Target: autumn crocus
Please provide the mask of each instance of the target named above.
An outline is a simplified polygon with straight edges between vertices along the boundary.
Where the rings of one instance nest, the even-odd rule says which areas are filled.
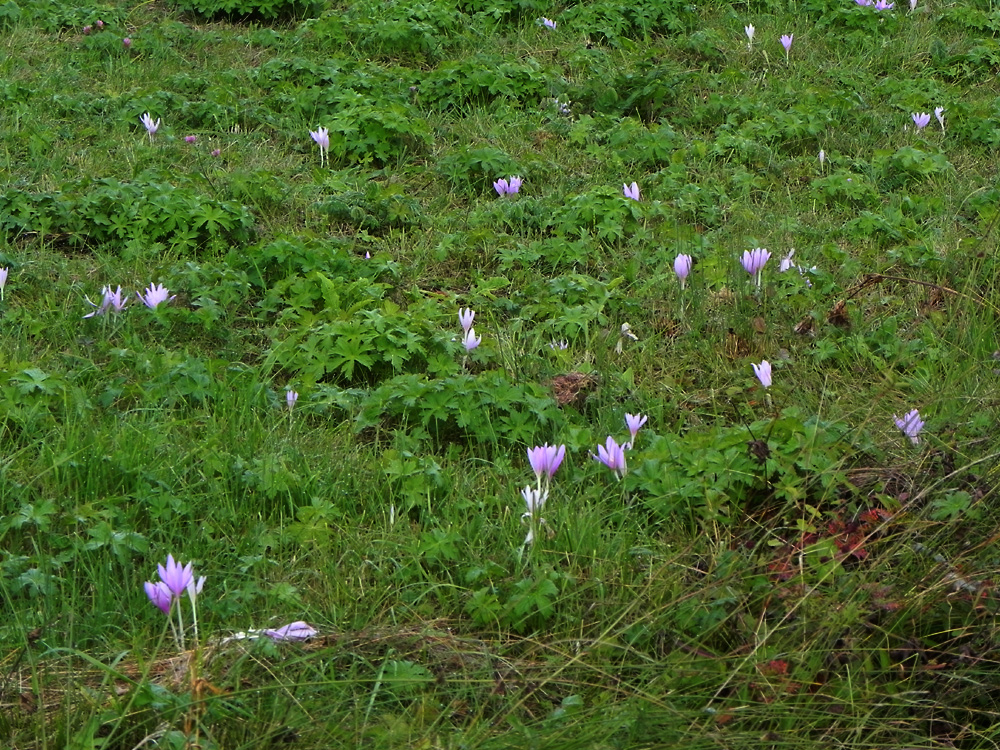
[[[482,337],[476,337],[474,327],[470,327],[465,333],[463,340],[463,344],[467,352],[470,353],[480,345]]]
[[[184,137],[184,139],[186,143],[191,144],[195,143],[197,140],[197,136],[193,135],[189,135]]]
[[[682,290],[685,288],[686,280],[691,270],[692,266],[692,257],[687,254],[678,254],[675,259],[674,264],[674,271],[680,282]]]
[[[786,56],[786,63],[788,59],[793,40],[794,35],[790,34],[780,36],[780,42],[785,50]]]
[[[640,201],[640,188],[634,180],[630,185],[623,183],[623,192],[624,196],[636,201]]]
[[[913,409],[900,418],[893,414],[895,424],[914,445],[919,445],[919,434],[923,428],[925,423],[921,420],[918,409]]]
[[[166,565],[158,564],[157,568],[161,580],[166,586],[175,596],[179,596],[187,590],[188,586],[193,581],[193,564],[189,563],[185,566],[175,561],[172,555],[168,555]]]
[[[0,268],[0,300],[4,299],[3,298],[6,283],[8,278],[9,268],[5,267]]]
[[[752,48],[752,43],[754,38],[755,32],[755,27],[751,24],[746,26],[745,27],[745,33],[748,39],[748,48]]]
[[[520,176],[512,176],[508,179],[501,178],[493,183],[494,188],[499,195],[509,195],[518,193],[523,181]]]
[[[295,391],[290,389],[286,393],[286,404],[289,411],[292,411],[300,395]]]
[[[889,10],[894,9],[894,3],[890,2],[887,2],[887,0],[877,0],[873,6],[876,11]]]
[[[146,112],[139,119],[146,129],[151,142],[160,125],[161,119],[157,118],[154,123],[150,113]]]
[[[565,444],[557,446],[547,444],[527,449],[527,454],[530,464],[535,475],[538,487],[547,486],[564,459],[566,450]]]
[[[177,295],[169,296],[169,290],[161,285],[152,284],[145,290],[145,294],[137,292],[137,296],[144,305],[150,309],[155,309],[164,302],[173,300]]]
[[[130,49],[132,45],[132,41],[129,37],[125,37],[122,41],[122,44],[125,49]]]
[[[927,113],[913,113],[911,116],[914,123],[918,130],[925,128],[930,123],[930,115]]]
[[[321,167],[325,163],[329,149],[329,132],[327,128],[323,127],[319,127],[316,131],[309,131],[310,135],[320,148],[321,156]]]
[[[318,631],[303,621],[296,621],[276,629],[265,629],[262,634],[268,637],[275,641],[303,641],[315,636]]]
[[[612,436],[608,436],[605,444],[596,446],[598,451],[597,455],[591,454],[594,459],[599,461],[617,474],[620,479],[624,477],[627,471],[625,452],[625,446],[617,443]]]
[[[635,439],[640,428],[647,422],[648,418],[646,415],[638,414],[635,415],[626,413],[625,418],[626,425],[630,433],[631,438],[628,447],[631,448],[634,443]]]
[[[943,132],[945,131],[945,124],[943,115],[944,111],[944,107],[936,107],[934,110],[934,114]]]
[[[173,593],[163,581],[153,582],[148,581],[144,583],[144,588],[147,595],[151,602],[165,614],[168,614],[174,597]]]
[[[756,248],[750,251],[745,251],[741,259],[741,263],[746,272],[756,279],[758,287],[761,283],[762,271],[771,254],[766,248]]]
[[[121,312],[124,308],[127,302],[127,298],[123,299],[122,287],[118,286],[113,292],[110,286],[105,286],[102,290],[102,299],[100,304],[92,302],[89,298],[85,297],[86,302],[95,308],[93,311],[82,317],[89,318],[103,315],[112,310],[116,312]]]
[[[772,370],[771,365],[767,360],[763,360],[760,364],[752,364],[754,372],[764,388],[769,388],[772,384]]]
[[[555,30],[557,27],[557,22],[543,16],[540,20],[541,25],[551,30]]]

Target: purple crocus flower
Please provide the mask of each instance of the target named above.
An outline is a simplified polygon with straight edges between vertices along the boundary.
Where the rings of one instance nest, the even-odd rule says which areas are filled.
[[[943,115],[944,111],[944,107],[936,107],[934,110],[934,114],[943,132],[945,129],[945,124]]]
[[[92,32],[92,28],[90,25],[86,25],[82,27],[82,32],[84,35],[88,35]]]
[[[329,149],[329,132],[327,128],[323,127],[319,127],[316,131],[309,131],[310,135],[320,148],[321,156],[321,166],[325,162]]]
[[[788,55],[793,42],[793,34],[788,34],[780,36],[780,42],[784,48],[786,53],[786,59]]]
[[[185,567],[175,561],[172,555],[168,555],[166,567],[162,564],[158,565],[158,572],[161,580],[166,586],[175,596],[179,596],[187,590],[193,579],[193,563],[188,563]]]
[[[140,118],[141,122],[145,127],[150,138],[152,140],[160,125],[160,121],[159,117],[154,123],[150,113],[146,112]]]
[[[104,25],[104,24],[103,20],[99,19],[95,22],[95,26],[99,29],[103,29]]]
[[[292,411],[300,395],[295,391],[290,389],[286,393],[286,402],[288,410]]]
[[[169,296],[169,290],[161,285],[152,284],[145,290],[145,294],[136,293],[138,298],[150,309],[155,309],[163,302],[173,300],[177,295]]]
[[[184,138],[185,142],[191,144],[191,143],[195,143],[197,140],[197,136],[195,135],[189,135]]]
[[[766,248],[756,248],[751,251],[745,251],[741,260],[742,265],[748,274],[755,276],[758,286],[760,285],[762,271],[771,254]]]
[[[760,364],[752,364],[752,366],[756,375],[765,389],[770,387],[772,384],[772,369],[770,364],[767,360],[763,360]]]
[[[752,43],[754,38],[755,32],[755,27],[751,24],[746,26],[745,27],[745,33],[748,39],[748,47],[752,47]]]
[[[5,288],[6,283],[8,278],[9,268],[5,267],[0,268],[0,300],[2,300]]]
[[[559,340],[554,340],[549,343],[549,346],[553,351],[558,350],[562,351],[568,349],[568,343],[564,338]]]
[[[546,482],[550,481],[561,464],[565,456],[566,448],[564,444],[558,446],[546,444],[527,449],[529,462],[536,477],[536,481],[540,484],[544,476]]]
[[[221,152],[221,149],[215,149],[211,152],[211,156],[216,157],[220,156]]]
[[[930,114],[926,113],[913,113],[911,116],[914,123],[918,130],[922,129],[928,125],[930,121]]]
[[[481,344],[482,337],[476,337],[474,327],[470,327],[465,333],[463,340],[463,344],[467,351],[470,352],[477,348]]]
[[[617,474],[620,479],[624,477],[627,470],[625,454],[625,446],[618,444],[612,436],[608,436],[605,445],[598,445],[598,455],[590,454],[594,459],[599,461]]]
[[[674,270],[681,284],[683,290],[688,276],[692,267],[692,257],[687,254],[678,254],[675,259],[674,264]]]
[[[125,37],[122,41],[122,44],[125,49],[129,49],[132,45],[132,41],[129,37]]]
[[[470,308],[460,309],[458,314],[459,316],[459,320],[464,332],[468,332],[473,325],[473,321],[476,313]]]
[[[174,596],[170,588],[163,581],[155,582],[150,582],[146,581],[144,585],[145,592],[152,603],[164,613],[168,615]]]
[[[626,425],[631,435],[631,440],[629,444],[629,448],[632,445],[640,428],[647,422],[648,418],[646,415],[638,414],[634,415],[626,413],[625,418]]]
[[[87,318],[104,315],[112,309],[116,312],[121,312],[125,307],[127,300],[122,298],[122,290],[119,285],[114,292],[109,285],[102,288],[102,302],[98,305],[85,296],[85,301],[96,309],[82,317]]]
[[[894,413],[893,417],[896,425],[911,442],[915,445],[919,445],[919,434],[923,428],[925,423],[921,420],[918,409],[914,409],[905,414],[903,418],[899,418]]]
[[[640,201],[640,188],[634,180],[630,185],[623,183],[623,190],[624,196],[636,201]]]
[[[277,629],[266,629],[262,633],[275,641],[303,641],[315,636],[318,631],[303,621],[296,621]]]
[[[541,17],[540,21],[543,26],[551,30],[557,29],[557,22],[553,20],[549,19],[545,17]]]
[[[517,194],[522,184],[523,180],[520,176],[512,176],[508,179],[501,178],[493,183],[494,188],[499,195],[504,195]]]
[[[877,0],[874,4],[875,11],[890,10],[894,8],[894,3],[890,2],[887,2],[887,0]]]

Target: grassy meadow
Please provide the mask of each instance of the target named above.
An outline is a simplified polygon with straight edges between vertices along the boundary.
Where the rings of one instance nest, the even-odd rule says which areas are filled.
[[[996,748],[1000,731],[1000,492],[1000,168],[1000,5],[988,0],[859,3],[854,0],[566,0],[177,1],[8,0],[0,5],[0,259],[0,745],[17,750],[507,749]]]

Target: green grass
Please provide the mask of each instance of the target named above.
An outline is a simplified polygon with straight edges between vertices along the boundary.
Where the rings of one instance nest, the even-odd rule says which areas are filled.
[[[993,748],[998,724],[996,594],[1000,371],[996,150],[1000,139],[996,10],[984,0],[876,12],[847,0],[539,5],[534,0],[325,3],[288,13],[202,17],[186,4],[23,3],[0,5],[0,266],[10,270],[0,307],[0,602],[0,740],[15,749],[294,748]],[[142,588],[170,553],[207,578],[183,652]],[[521,489],[535,481],[524,450],[545,443],[567,446],[530,546]],[[622,481],[589,456],[609,435],[626,440],[625,413],[646,413]],[[234,636],[300,620],[318,632],[303,644]],[[132,300],[123,312],[84,319],[108,284]],[[759,289],[738,263],[755,246],[772,251]],[[927,424],[914,446],[892,420],[916,407]],[[481,347],[464,352],[458,308],[472,307]],[[177,299],[150,311],[135,296],[159,282]],[[916,132],[910,114],[944,107],[945,122]],[[522,175],[520,194],[498,198],[494,179]],[[680,252],[695,258],[683,291],[672,270]],[[750,365],[771,361],[774,385],[762,389]],[[330,128],[328,166],[308,132]],[[146,111],[163,124],[151,140],[138,120]],[[777,270],[790,248],[804,273]],[[795,33],[788,61],[777,39]],[[642,201],[621,194],[634,179]]]

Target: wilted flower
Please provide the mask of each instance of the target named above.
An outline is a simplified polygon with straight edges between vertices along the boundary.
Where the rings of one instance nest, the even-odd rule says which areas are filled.
[[[682,289],[684,288],[686,280],[692,268],[692,257],[687,254],[678,254],[675,259],[674,264],[674,271],[680,281]]]
[[[557,25],[556,21],[549,19],[545,17],[540,18],[540,23],[545,27],[552,30],[556,29]]]
[[[87,318],[103,315],[112,309],[116,312],[121,312],[125,307],[127,300],[122,298],[122,290],[119,285],[114,292],[109,285],[102,288],[102,302],[98,305],[85,297],[86,302],[95,308],[92,312],[82,317]]]
[[[470,327],[465,333],[463,340],[463,345],[469,353],[480,345],[482,337],[476,337],[475,332],[473,327]]]
[[[598,455],[590,454],[594,459],[599,461],[612,470],[616,472],[619,478],[623,478],[627,470],[625,454],[625,446],[619,445],[612,436],[608,436],[605,445],[598,445]]]
[[[914,409],[905,414],[903,418],[898,418],[894,413],[893,417],[896,425],[911,442],[915,445],[919,445],[919,434],[923,428],[925,423],[920,418],[918,409]]]
[[[184,139],[186,143],[194,143],[198,140],[196,135],[189,135],[184,137]]]
[[[526,449],[529,461],[540,487],[543,477],[548,484],[563,461],[566,450],[565,445],[545,445]]]
[[[748,47],[752,48],[752,44],[754,37],[755,31],[755,27],[751,24],[746,26],[745,27],[745,33],[748,38]]]
[[[911,117],[918,130],[922,129],[928,125],[930,121],[930,115],[927,113],[913,113]]]
[[[526,503],[527,511],[526,515],[534,516],[542,509],[547,499],[548,491],[543,489],[532,488],[530,485],[525,487],[520,491]]]
[[[137,292],[137,297],[150,309],[156,309],[161,303],[174,299],[177,295],[169,296],[169,290],[161,285],[151,284],[145,291],[145,295]]]
[[[319,127],[316,131],[309,131],[310,135],[320,148],[321,156],[321,166],[323,165],[326,159],[329,148],[329,132],[327,128],[323,127]]]
[[[461,309],[461,307],[458,314],[459,316],[459,320],[464,332],[468,332],[473,325],[473,321],[476,313],[469,308]]]
[[[159,117],[154,123],[150,114],[146,112],[139,118],[146,129],[151,140],[152,140],[160,125],[160,121]]]
[[[629,444],[629,448],[632,445],[640,428],[647,422],[648,418],[646,415],[638,414],[634,415],[626,413],[625,418],[626,425],[631,435],[631,440]]]
[[[129,49],[132,45],[132,41],[129,37],[125,37],[122,41],[122,44],[125,49]]]
[[[286,402],[288,410],[291,411],[294,407],[300,395],[295,391],[290,389],[286,393]]]
[[[779,271],[783,273],[796,266],[796,265],[792,259],[795,252],[793,247],[781,261],[779,267]]]
[[[756,248],[751,251],[745,251],[741,260],[741,264],[748,274],[755,276],[758,286],[760,285],[762,271],[771,254],[766,248]]]
[[[624,196],[633,200],[638,201],[640,200],[640,188],[634,180],[630,185],[623,183],[623,190]]]
[[[276,641],[303,641],[315,636],[318,631],[302,621],[296,621],[277,629],[266,629],[262,633]]]
[[[793,41],[793,37],[792,33],[787,35],[783,35],[780,37],[780,41],[785,50],[787,60]]]
[[[769,388],[772,384],[772,369],[770,364],[767,360],[763,360],[760,364],[752,364],[754,371],[764,388]]]
[[[945,124],[943,115],[944,111],[944,107],[935,107],[934,114],[943,132],[945,129]]]
[[[186,590],[193,579],[193,563],[188,563],[185,567],[175,561],[172,555],[168,555],[166,566],[158,564],[158,572],[161,580],[166,586],[175,596],[179,596]]]

